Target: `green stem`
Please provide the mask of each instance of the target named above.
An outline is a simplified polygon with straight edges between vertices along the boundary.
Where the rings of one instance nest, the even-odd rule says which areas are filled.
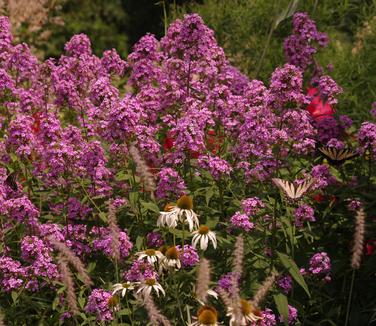
[[[318,0],[315,0],[315,1],[312,12],[312,17],[314,15],[317,8],[318,2]]]
[[[167,34],[168,24],[167,13],[165,1],[163,0],[162,3],[163,10],[164,20],[164,30],[166,36]]]
[[[369,160],[368,163],[368,188],[370,188],[371,183],[372,167],[373,163],[372,165],[372,153],[370,149],[370,155],[368,159]]]
[[[100,209],[92,199],[90,195],[88,193],[86,189],[80,179],[79,181],[80,185],[83,190],[85,194],[88,198],[89,200],[94,206],[99,213],[103,212]]]
[[[220,203],[221,214],[222,212],[222,217],[224,220],[226,216],[224,206],[224,199],[222,186],[220,181],[217,181],[217,186],[219,190],[220,201],[219,205]]]
[[[176,282],[175,277],[173,277],[173,284],[174,286],[176,299],[178,304],[178,308],[180,316],[181,319],[183,323],[182,325],[185,325],[185,320],[183,314],[183,312],[181,306],[180,295],[177,283]],[[174,273],[175,275],[175,272]]]
[[[114,259],[115,274],[116,282],[117,283],[119,283],[119,272],[118,263],[117,259]]]
[[[277,206],[277,199],[275,199],[273,216],[272,219],[272,232],[271,251],[271,256],[272,254],[271,261],[271,271],[273,270],[275,261],[276,240],[277,220],[276,222]]]
[[[353,268],[352,275],[350,289],[347,305],[346,314],[345,324],[343,325],[347,326],[348,324],[350,312],[351,308],[350,310],[351,305],[353,289],[355,277],[355,274],[356,270],[354,269]]]
[[[128,293],[126,293],[126,302],[127,308],[129,312],[129,319],[132,326],[134,325],[133,318],[132,319],[133,312],[133,308],[131,311],[129,304],[128,297]]]
[[[269,47],[271,39],[274,29],[275,22],[273,20],[273,23],[268,34],[266,42],[261,56],[257,66],[255,74],[255,78],[258,78],[261,67],[265,56]]]

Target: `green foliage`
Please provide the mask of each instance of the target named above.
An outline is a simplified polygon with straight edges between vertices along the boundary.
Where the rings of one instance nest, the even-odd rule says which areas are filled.
[[[68,0],[63,3],[61,13],[61,17],[64,22],[63,26],[51,26],[51,35],[49,41],[45,43],[45,57],[56,57],[62,52],[64,45],[74,34],[83,33],[87,34],[92,41],[94,53],[98,55],[102,54],[104,50],[115,48],[124,57],[127,52],[127,36],[124,30],[128,18],[122,6],[121,0],[102,1],[100,0],[90,0],[72,1]]]
[[[331,75],[344,90],[337,110],[342,114],[349,114],[354,121],[359,122],[369,118],[370,105],[375,100],[376,78],[375,72],[376,56],[376,25],[374,17],[376,16],[376,2],[372,0],[363,1],[359,0],[346,1],[338,0],[320,1],[315,0],[299,1],[295,11],[306,11],[316,22],[319,30],[328,33],[330,40],[330,45],[317,56],[323,67],[330,63],[335,67]],[[205,0],[201,3],[191,2],[172,11],[171,20],[181,16],[185,13],[195,12],[202,16],[206,24],[215,31],[216,38],[225,51],[231,62],[250,78],[257,78],[267,82],[273,70],[284,63],[283,40],[291,33],[291,18],[283,19],[275,29],[275,23],[277,18],[281,16],[294,1],[284,0],[271,1],[257,0],[236,0],[232,1],[220,0]],[[358,53],[354,54],[353,50],[358,40],[357,33],[363,31],[365,23],[369,26],[370,32],[359,41],[363,45]],[[268,43],[268,35],[272,29],[271,37]]]

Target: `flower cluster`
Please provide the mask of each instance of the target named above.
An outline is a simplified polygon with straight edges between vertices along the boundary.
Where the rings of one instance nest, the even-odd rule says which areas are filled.
[[[331,269],[331,262],[330,258],[326,252],[320,252],[315,254],[311,257],[311,258],[309,262],[310,266],[308,270],[308,271],[311,275],[319,277],[328,283],[331,279],[330,275]],[[308,273],[305,269],[301,269],[301,273],[304,275]]]
[[[303,225],[303,221],[306,221],[315,222],[316,220],[314,216],[314,209],[308,205],[306,204],[301,204],[297,209],[296,208],[294,213],[295,217],[295,223],[296,227],[301,228]]]
[[[96,315],[99,321],[109,321],[113,320],[113,312],[114,308],[110,306],[110,301],[113,295],[109,292],[101,289],[94,289],[89,296],[87,305],[85,307],[85,311],[92,313]]]
[[[237,227],[235,228],[241,229],[247,232],[248,232],[256,227],[255,226],[254,223],[250,222],[248,215],[244,214],[239,213],[241,212],[236,212],[231,218],[230,223],[231,221],[232,226]]]
[[[307,66],[313,63],[313,55],[318,51],[314,44],[317,43],[321,47],[326,47],[329,41],[326,34],[318,31],[315,22],[309,17],[307,13],[296,13],[293,18],[293,34],[285,39],[284,48],[285,54],[287,61],[303,70],[307,69]]]

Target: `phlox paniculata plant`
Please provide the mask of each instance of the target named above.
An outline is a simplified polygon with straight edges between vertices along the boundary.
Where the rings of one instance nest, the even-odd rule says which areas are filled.
[[[82,34],[73,36],[59,58],[39,62],[26,44],[13,44],[8,18],[0,17],[0,304],[7,320],[20,324],[42,320],[48,324],[87,325],[96,323],[146,325],[145,313],[153,324],[194,325],[217,325],[219,321],[249,325],[275,325],[280,322],[292,324],[305,318],[316,324],[326,318],[318,303],[331,291],[337,291],[347,273],[330,269],[339,261],[347,263],[346,249],[352,236],[354,211],[346,208],[353,197],[369,216],[375,211],[367,194],[375,190],[376,124],[365,121],[357,132],[348,117],[336,115],[334,107],[342,90],[312,56],[329,41],[306,13],[298,13],[293,18],[293,35],[285,41],[286,64],[275,69],[268,82],[250,80],[230,64],[214,35],[198,15],[192,14],[172,23],[161,41],[149,33],[138,41],[126,60],[112,48],[99,57],[93,55],[89,38]],[[323,158],[318,149],[323,146],[341,150],[352,147],[356,153],[348,160]],[[362,229],[358,227],[356,261],[361,262]],[[286,180],[285,187],[276,187],[271,178]],[[349,312],[341,302],[338,314],[340,319]],[[196,270],[200,264],[199,280],[196,284]]]

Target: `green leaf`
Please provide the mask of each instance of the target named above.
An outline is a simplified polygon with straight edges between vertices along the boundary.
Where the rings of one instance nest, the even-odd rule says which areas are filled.
[[[60,299],[59,297],[55,297],[55,298],[52,303],[52,310],[56,310],[57,306],[59,305],[61,300]]]
[[[18,159],[17,155],[16,155],[13,153],[9,153],[10,159],[11,157],[12,162],[16,162]]]
[[[142,207],[146,209],[147,210],[154,212],[157,214],[161,213],[159,208],[155,203],[151,202],[149,202],[141,201],[141,203]]]
[[[136,241],[136,246],[139,251],[142,249],[143,241],[144,237],[140,236],[137,236]]]
[[[294,279],[305,291],[310,298],[311,296],[308,287],[296,264],[293,260],[289,259],[291,258],[285,254],[278,252],[277,253],[279,258],[284,267],[287,269],[290,274]]]
[[[182,239],[183,237],[183,231],[181,230],[173,229],[169,229],[169,232],[173,234],[178,238]],[[189,230],[185,230],[184,235],[185,238],[189,237],[190,233],[189,234]]]
[[[288,309],[288,302],[287,298],[284,294],[280,293],[281,294],[274,295],[273,297],[277,308],[279,313],[283,316],[284,322],[285,325],[288,326],[288,314],[289,316]]]
[[[85,298],[81,297],[79,297],[78,300],[79,306],[83,309],[85,305]]]
[[[137,209],[137,204],[139,197],[139,193],[137,192],[130,192],[129,194],[129,198],[131,207],[135,209],[136,207]]]
[[[102,212],[100,212],[99,215],[100,219],[104,222],[107,223],[108,220],[107,215],[106,213]]]
[[[125,308],[117,312],[117,315],[121,316],[126,315],[130,315],[131,313],[130,309]]]
[[[132,179],[132,175],[127,173],[123,171],[120,171],[120,172],[116,174],[116,180],[119,181],[125,181],[130,180]]]
[[[214,194],[214,190],[213,187],[210,187],[209,189],[208,187],[205,193],[206,205],[209,205],[209,203]]]
[[[207,226],[211,229],[215,229],[215,228],[217,225],[219,221],[219,216],[215,216],[208,218],[208,219],[206,223]]]
[[[286,19],[292,16],[295,12],[296,11],[299,0],[291,0],[287,8],[284,9],[276,19],[274,24],[273,29],[276,29],[281,22]]]
[[[96,266],[96,262],[91,262],[87,265],[87,269],[88,273],[90,273],[94,271]]]
[[[12,299],[14,304],[16,303],[19,295],[18,292],[14,291],[12,291],[11,294]]]

